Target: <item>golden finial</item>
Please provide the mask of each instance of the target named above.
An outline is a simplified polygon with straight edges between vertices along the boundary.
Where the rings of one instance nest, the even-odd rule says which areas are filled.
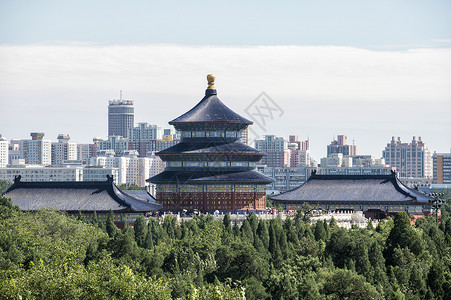
[[[212,74],[208,74],[207,77],[208,84],[208,88],[206,89],[211,89],[215,90],[214,84],[215,82],[215,76]]]

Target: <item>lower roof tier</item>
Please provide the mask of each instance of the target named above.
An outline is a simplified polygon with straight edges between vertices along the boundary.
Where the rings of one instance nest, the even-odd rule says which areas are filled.
[[[260,184],[268,184],[276,181],[254,170],[241,172],[226,170],[221,171],[203,170],[201,171],[165,171],[157,175],[146,180],[146,181],[158,184],[168,183],[179,184],[191,184],[214,183],[240,183],[247,184],[245,183]]]

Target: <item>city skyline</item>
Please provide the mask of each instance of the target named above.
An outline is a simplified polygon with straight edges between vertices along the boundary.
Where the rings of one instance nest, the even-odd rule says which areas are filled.
[[[74,141],[87,144],[94,136],[107,137],[107,101],[119,98],[119,90],[123,90],[124,99],[135,100],[135,123],[146,122],[169,129],[168,121],[199,102],[203,96],[199,91],[205,88],[205,75],[211,73],[217,76],[218,95],[235,111],[245,117],[263,91],[280,109],[279,113],[264,122],[254,115],[251,140],[270,133],[279,136],[298,135],[303,141],[309,137],[311,154],[316,159],[325,156],[327,146],[338,134],[348,135],[348,144],[356,143],[358,154],[382,155],[382,151],[393,135],[407,141],[420,135],[432,152],[447,153],[451,146],[451,84],[451,20],[447,17],[451,4],[445,1],[431,1],[426,5],[419,1],[382,2],[363,4],[358,1],[346,1],[340,4],[308,3],[304,1],[283,6],[262,2],[259,7],[233,3],[228,7],[218,3],[205,5],[200,3],[178,4],[175,13],[168,4],[139,3],[126,5],[116,1],[92,3],[68,1],[66,5],[50,1],[40,1],[24,5],[23,1],[1,4],[0,55],[0,103],[2,107],[0,134],[9,139],[25,139],[31,132],[42,131],[52,141],[61,133],[69,133]],[[208,23],[204,20],[208,14],[215,16]],[[225,22],[230,16],[235,22]],[[121,22],[120,16],[128,21]]]

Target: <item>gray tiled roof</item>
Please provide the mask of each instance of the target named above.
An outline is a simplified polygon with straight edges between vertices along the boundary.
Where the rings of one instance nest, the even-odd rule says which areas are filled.
[[[66,211],[107,211],[111,210],[116,211],[144,212],[157,210],[161,208],[161,204],[148,202],[147,199],[143,199],[130,195],[125,194],[110,181],[100,182],[23,182],[16,180],[14,184],[5,194],[6,197],[11,199],[14,205],[18,205],[21,210],[32,211],[48,207],[52,207],[57,210]]]
[[[156,203],[156,199],[150,194],[147,191],[143,190],[121,190],[121,191],[129,196],[143,200],[144,200],[150,203]]]
[[[276,196],[272,196],[269,198],[278,201],[332,202],[341,201],[356,201],[393,202],[416,201],[424,203],[428,203],[432,198],[408,188],[400,182],[394,173],[391,175],[320,175],[313,174],[305,183],[298,187]]]

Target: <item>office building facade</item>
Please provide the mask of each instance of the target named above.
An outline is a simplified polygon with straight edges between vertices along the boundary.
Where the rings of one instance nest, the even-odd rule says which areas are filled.
[[[112,150],[117,154],[118,154],[126,150],[129,150],[129,144],[128,139],[121,136],[110,136],[109,135],[108,140],[98,142],[98,148],[97,146],[98,151],[103,150]]]
[[[9,159],[9,144],[8,140],[0,135],[0,168],[4,168],[8,165]]]
[[[108,108],[108,136],[121,136],[127,139],[129,132],[129,130],[133,128],[134,124],[134,108],[132,100],[121,100],[110,100]]]
[[[331,155],[329,154],[339,153],[343,154],[345,156],[354,156],[357,154],[356,145],[348,145],[347,142],[347,136],[345,135],[338,135],[336,140],[333,140],[327,147],[327,156]]]
[[[290,167],[290,156],[291,152],[288,148],[288,141],[281,137],[277,137],[274,135],[265,135],[263,139],[259,140],[255,140],[255,149],[256,149],[266,154],[258,164],[269,166],[267,167],[277,167],[281,168],[286,167]]]
[[[69,160],[73,160],[73,161],[78,159],[78,152],[77,143],[70,142],[70,136],[67,134],[59,134],[57,138],[58,142],[52,142],[51,147],[51,157],[52,165],[59,165],[63,164],[63,161]]]
[[[43,166],[51,165],[51,141],[43,139],[45,133],[34,132],[30,134],[32,138],[31,140],[20,140],[20,158],[25,160],[25,164],[40,165],[45,165]]]
[[[433,183],[436,184],[451,184],[451,151],[450,149],[450,153],[434,153],[433,158]]]
[[[395,167],[399,177],[402,178],[428,178],[432,179],[433,175],[432,168],[432,155],[425,143],[421,139],[421,137],[413,137],[412,142],[410,143],[402,143],[400,137],[396,140],[393,136],[391,142],[387,144],[382,154],[383,157],[388,165]]]

